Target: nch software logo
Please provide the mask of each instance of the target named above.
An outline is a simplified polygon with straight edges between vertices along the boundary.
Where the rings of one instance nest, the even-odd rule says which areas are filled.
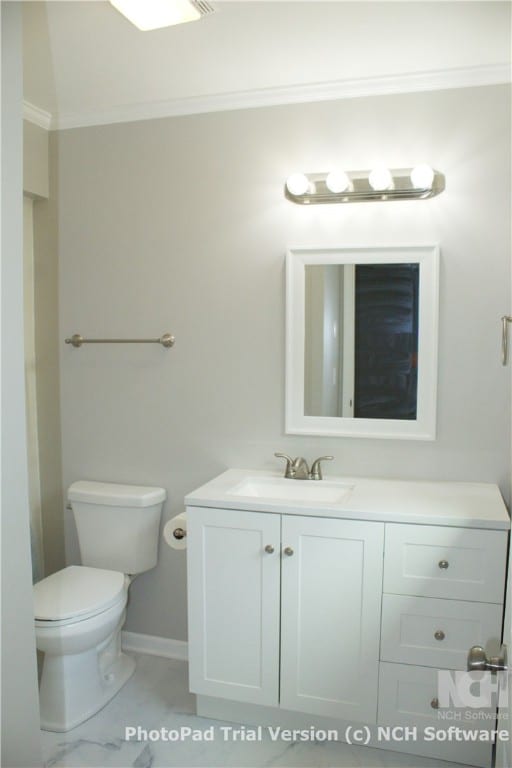
[[[473,709],[496,708],[496,707],[505,708],[508,704],[508,674],[504,671],[500,671],[494,674],[490,671],[460,671],[438,670],[438,695],[437,700],[439,709],[446,709],[451,707]]]

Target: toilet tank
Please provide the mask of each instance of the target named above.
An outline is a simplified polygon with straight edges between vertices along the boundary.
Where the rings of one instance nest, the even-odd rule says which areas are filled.
[[[68,488],[68,499],[71,504],[76,524],[82,565],[119,571],[128,574],[137,574],[153,568],[157,563],[159,525],[163,503],[167,494],[164,488],[86,481],[77,481]]]

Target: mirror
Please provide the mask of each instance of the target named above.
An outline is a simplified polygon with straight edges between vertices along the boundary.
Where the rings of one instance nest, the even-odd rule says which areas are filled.
[[[429,439],[435,439],[437,360],[438,274],[439,251],[436,245],[429,246],[319,249],[293,249],[287,253],[287,323],[286,432],[293,434]]]

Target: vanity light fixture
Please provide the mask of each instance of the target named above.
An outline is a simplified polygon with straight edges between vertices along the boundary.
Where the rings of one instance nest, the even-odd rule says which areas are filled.
[[[147,31],[197,20],[203,16],[215,10],[204,0],[110,0],[111,4],[123,15],[141,31]]]
[[[329,191],[336,194],[346,191],[350,186],[350,180],[347,174],[343,171],[331,171],[326,178],[325,183]]]
[[[412,169],[410,176],[412,184],[416,188],[425,188],[432,185],[434,178],[434,171],[428,164],[421,164]]]
[[[369,171],[350,171],[334,170],[328,173],[314,174],[294,173],[286,180],[284,193],[287,199],[298,204],[316,204],[417,199],[426,199],[440,194],[445,188],[445,176],[425,163],[412,168],[400,169],[389,169],[383,166],[378,166]]]
[[[368,179],[369,183],[373,190],[380,191],[389,190],[393,188],[393,178],[389,169],[383,166],[377,166],[369,174]]]
[[[286,184],[287,188],[292,195],[297,196],[302,196],[310,191],[310,183],[309,179],[305,174],[301,173],[293,173],[287,180]]]

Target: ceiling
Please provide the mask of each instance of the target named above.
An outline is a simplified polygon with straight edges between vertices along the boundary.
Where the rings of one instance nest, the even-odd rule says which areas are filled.
[[[189,113],[331,98],[510,81],[510,3],[468,0],[420,2],[317,0],[210,0],[216,12],[196,22],[143,33],[136,29],[105,0],[38,0],[23,3],[24,35],[24,96],[30,116],[60,128]]]

